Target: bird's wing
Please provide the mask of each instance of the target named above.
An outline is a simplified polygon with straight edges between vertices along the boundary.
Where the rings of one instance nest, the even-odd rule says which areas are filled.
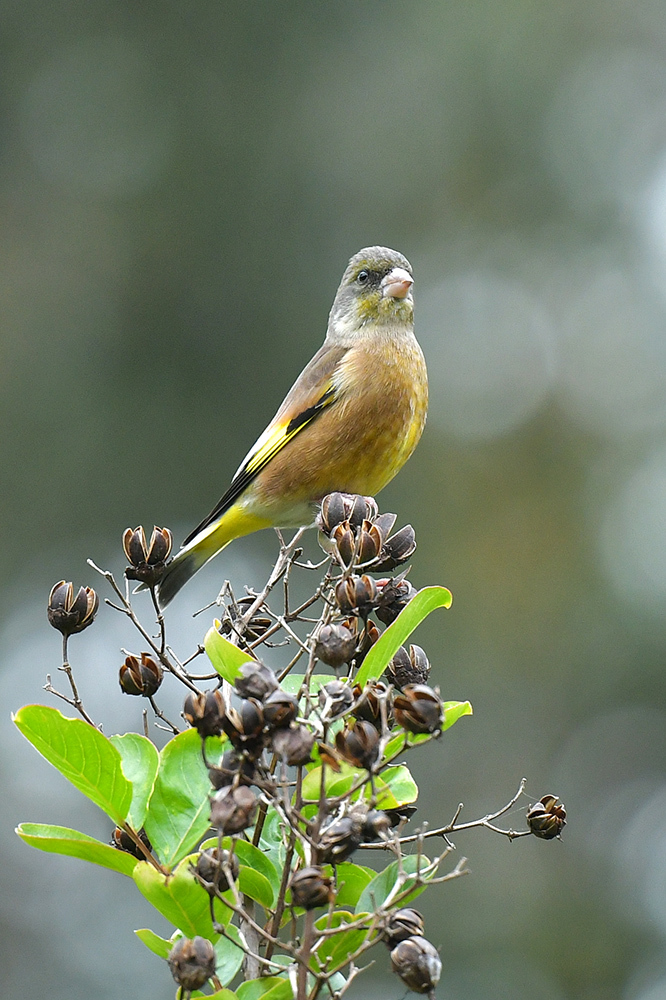
[[[334,403],[340,392],[336,377],[341,362],[349,348],[333,346],[325,343],[305,368],[292,387],[272,421],[250,450],[235,474],[229,487],[216,506],[200,524],[187,537],[181,545],[186,546],[200,533],[221,517],[224,512],[229,509],[272,458],[326,408]]]

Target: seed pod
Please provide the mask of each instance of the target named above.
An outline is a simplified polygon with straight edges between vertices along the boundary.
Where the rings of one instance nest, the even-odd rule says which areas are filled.
[[[146,855],[138,846],[129,834],[120,827],[116,827],[112,833],[110,844],[117,849],[132,855],[140,860],[146,860]],[[152,846],[143,828],[137,831],[138,839],[146,846],[147,850],[152,852]]]
[[[238,709],[233,706],[228,707],[222,722],[222,727],[233,746],[239,749],[255,749],[263,733],[264,721],[262,704],[255,698],[241,700]]]
[[[331,721],[348,711],[353,703],[353,692],[349,685],[338,680],[334,680],[322,686],[318,694],[321,718],[326,721]]]
[[[56,584],[52,589],[49,595],[47,607],[47,615],[50,624],[66,636],[80,632],[92,624],[99,606],[99,597],[91,587],[81,587],[75,596],[72,583],[63,581]]]
[[[238,857],[224,849],[212,848],[204,851],[200,854],[194,871],[197,876],[212,897],[218,892],[225,892],[231,884],[224,869],[228,869],[234,882],[238,879],[240,868]]]
[[[363,840],[363,824],[365,815],[351,813],[335,819],[330,822],[321,830],[318,848],[318,858],[321,864],[327,863],[336,864],[341,863],[351,856]]]
[[[192,727],[196,728],[202,738],[221,735],[223,723],[225,718],[225,703],[220,689],[205,692],[191,693],[185,699],[183,711],[183,716]]]
[[[400,977],[410,991],[421,994],[432,994],[441,976],[442,963],[435,947],[422,936],[414,936],[401,941],[392,950],[390,956],[393,969]]]
[[[414,528],[408,524],[386,540],[379,555],[379,560],[372,569],[376,572],[389,572],[408,561],[416,550],[416,542]]]
[[[358,684],[354,685],[353,692],[355,704],[353,708],[354,716],[370,723],[381,731],[382,725],[381,702],[386,699],[387,723],[391,712],[391,702],[386,685],[382,681],[369,682],[363,690]]]
[[[360,632],[360,636],[357,640],[357,650],[354,658],[356,667],[358,668],[371,648],[376,643],[380,636],[379,630],[375,624],[371,619],[366,619]],[[359,619],[351,619],[358,623]]]
[[[359,495],[335,492],[324,497],[316,519],[316,523],[320,530],[329,536],[336,526],[345,521],[349,521],[352,528],[360,527],[364,519],[372,520],[377,516],[378,510],[376,502],[372,497],[363,497]]]
[[[344,614],[356,613],[365,618],[374,608],[377,595],[377,588],[373,579],[364,573],[362,576],[351,576],[338,582],[335,589],[335,598],[338,605]]]
[[[257,806],[257,800],[253,792],[247,786],[241,785],[237,787],[230,786],[224,787],[215,793],[211,801],[211,808],[210,819],[211,825],[218,829],[222,834],[231,835],[238,833],[252,825]]]
[[[273,751],[289,766],[301,766],[310,762],[312,758],[312,752],[314,745],[314,736],[304,724],[277,729],[271,736],[271,743]]]
[[[147,543],[145,533],[142,525],[134,529],[128,528],[123,535],[123,547],[130,566],[126,568],[125,573],[126,579],[137,580],[148,586],[154,586],[162,577],[172,548],[173,540],[172,534],[168,528],[159,528],[155,526],[151,536],[150,543]]]
[[[246,614],[256,599],[252,596],[247,596],[239,599],[235,602],[236,606],[232,605],[227,607],[219,628],[220,633],[224,635],[241,634],[246,642],[252,642],[264,635],[273,624],[273,620],[259,610],[254,612],[248,622],[240,622],[241,618]]]
[[[264,664],[253,660],[241,665],[239,674],[234,681],[234,686],[239,695],[244,698],[252,698],[262,701],[274,691],[278,689],[278,681],[274,671]]]
[[[558,797],[548,794],[543,796],[539,802],[529,808],[526,815],[527,823],[533,835],[539,838],[548,840],[559,837],[566,823],[566,811],[562,803],[558,802]]]
[[[382,810],[373,809],[368,812],[363,826],[362,835],[364,841],[372,842],[380,839],[387,840],[389,831],[392,827],[391,821],[387,813]]]
[[[408,684],[394,699],[394,712],[397,723],[408,731],[417,734],[436,732],[440,730],[443,720],[443,706],[438,693],[427,685],[419,684]]]
[[[292,905],[302,907],[307,910],[311,910],[321,906],[327,906],[334,897],[332,879],[324,875],[322,868],[318,866],[308,866],[298,871],[293,875],[289,885],[292,896]]]
[[[350,727],[337,733],[335,740],[337,751],[349,762],[355,766],[371,770],[379,755],[379,733],[372,723],[361,720],[355,720]]]
[[[185,990],[191,991],[199,989],[215,974],[216,966],[216,955],[213,945],[210,940],[197,936],[192,939],[182,938],[176,943],[169,953],[168,962],[174,980]]]
[[[264,719],[266,726],[273,728],[288,726],[294,721],[298,713],[298,700],[292,695],[278,688],[264,700],[263,707]]]
[[[336,669],[350,662],[356,650],[356,638],[345,624],[329,624],[321,627],[315,647],[315,655],[324,663]]]
[[[410,684],[425,684],[429,678],[431,667],[427,656],[420,646],[414,644],[409,646],[409,652],[403,645],[399,648],[387,667],[386,673],[391,682],[398,688],[403,689]]]
[[[358,546],[358,552],[357,563],[362,564],[374,561],[377,557],[382,547],[383,541],[381,530],[377,525],[366,519],[361,525]]]
[[[243,784],[250,785],[254,783],[255,773],[255,767],[253,762],[245,756],[233,750],[228,750],[224,754],[219,765],[208,767],[208,774],[213,788],[217,790],[232,784]]]
[[[356,543],[356,538],[355,533],[348,521],[344,521],[335,527],[330,536],[333,547],[336,549],[341,559],[345,566],[350,566],[354,558]]]
[[[423,917],[420,912],[411,907],[404,907],[390,913],[386,919],[383,929],[383,937],[389,947],[394,948],[399,942],[415,936],[423,936],[425,927]]]
[[[392,623],[417,592],[410,582],[401,576],[387,580],[377,580],[378,593],[376,605],[376,614],[380,621],[387,625]]]
[[[161,685],[163,676],[161,666],[147,653],[142,653],[140,662],[135,655],[128,655],[119,671],[119,682],[123,692],[132,695],[141,695],[145,697],[152,697]]]

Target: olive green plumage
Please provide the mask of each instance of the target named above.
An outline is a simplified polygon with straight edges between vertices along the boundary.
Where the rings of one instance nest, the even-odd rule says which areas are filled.
[[[294,383],[276,415],[245,458],[218,504],[187,538],[158,586],[160,606],[165,606],[194,573],[233,539],[266,527],[295,527],[312,523],[317,502],[329,492],[336,491],[374,495],[390,481],[413,452],[425,424],[428,394],[425,362],[413,330],[412,269],[406,257],[386,247],[368,247],[352,257],[346,269],[331,308],[325,342]]]

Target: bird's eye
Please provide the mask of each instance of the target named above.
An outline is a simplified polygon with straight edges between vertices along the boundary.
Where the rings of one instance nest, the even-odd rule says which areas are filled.
[[[370,276],[368,270],[361,270],[357,276],[357,281],[360,285],[364,285],[368,281]]]

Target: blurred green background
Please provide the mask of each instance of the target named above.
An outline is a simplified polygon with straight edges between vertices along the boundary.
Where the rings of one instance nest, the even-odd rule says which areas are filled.
[[[63,822],[105,838],[106,822],[20,740],[8,713],[26,701],[46,699],[40,687],[58,662],[59,645],[43,614],[48,589],[62,577],[98,586],[85,557],[120,570],[120,534],[129,524],[168,524],[179,539],[207,512],[323,337],[328,309],[349,255],[370,242],[391,245],[409,256],[416,274],[417,331],[429,363],[432,403],[423,443],[380,501],[418,531],[412,581],[450,586],[455,603],[419,631],[445,698],[471,698],[476,713],[413,763],[427,803],[419,814],[440,824],[464,801],[467,819],[502,805],[526,774],[528,795],[508,822],[521,825],[523,807],[549,791],[562,796],[570,817],[562,842],[508,841],[475,830],[455,841],[474,873],[424,897],[428,936],[440,948],[445,971],[437,995],[451,999],[666,1000],[666,143],[666,10],[659,0],[451,0],[447,2],[172,2],[51,4],[6,0],[0,11],[0,440],[2,583],[1,749],[3,865],[0,871],[0,964],[5,994],[60,999],[172,996],[169,972],[131,935],[135,926],[160,926],[127,879],[27,849],[11,832],[19,820]],[[138,647],[108,608],[71,651],[85,702],[109,731],[141,723],[137,706],[116,696],[120,646]],[[189,618],[190,608],[214,596],[223,577],[258,586],[276,548],[268,533],[238,543],[191,584],[190,600],[174,603],[170,623],[183,648],[198,641],[209,620]],[[400,998],[404,992],[381,949],[354,996]]]

